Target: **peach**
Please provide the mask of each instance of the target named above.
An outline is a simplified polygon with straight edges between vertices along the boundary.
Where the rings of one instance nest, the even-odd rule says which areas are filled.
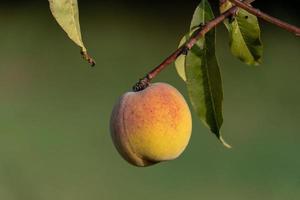
[[[127,92],[119,99],[112,112],[110,124],[110,128],[112,139],[116,148],[123,158],[135,166],[147,166],[155,164],[159,162],[175,159],[183,152],[187,145],[191,136],[192,122],[189,108],[184,98],[175,88],[168,84],[164,83],[155,83],[150,85],[143,90],[136,92]]]

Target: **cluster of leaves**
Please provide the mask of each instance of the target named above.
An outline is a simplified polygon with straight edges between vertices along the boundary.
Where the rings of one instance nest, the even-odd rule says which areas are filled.
[[[190,51],[186,55],[182,55],[178,57],[175,63],[176,68],[179,75],[186,83],[190,99],[193,107],[203,123],[214,133],[225,146],[230,147],[221,137],[220,130],[223,122],[222,109],[223,93],[221,76],[215,48],[216,42],[216,31],[214,27],[206,35],[199,39]],[[249,65],[257,65],[261,63],[262,51],[262,45],[260,37],[260,30],[257,17],[239,8],[233,18],[225,20],[224,23],[228,31],[230,40],[229,43],[231,53],[240,60]],[[51,12],[58,23],[68,35],[71,40],[81,48],[81,52],[84,58],[89,61],[89,57],[82,40],[79,19],[78,5],[77,0],[49,0]],[[179,46],[185,44],[196,31],[200,29],[202,25],[209,21],[214,19],[214,14],[208,0],[202,0],[195,10],[191,23],[189,31],[182,39]],[[220,7],[220,14],[233,7],[229,1],[225,1]]]
[[[223,122],[222,109],[223,93],[221,76],[215,48],[216,44],[216,31],[215,28],[207,33],[204,37],[200,38],[190,51],[186,55],[182,55],[178,57],[175,63],[176,68],[179,75],[186,83],[191,102],[194,109],[201,120],[219,139],[226,147],[230,147],[222,138],[220,131]],[[260,30],[257,17],[242,9],[238,9],[235,16],[230,19],[225,20],[224,23],[228,31],[230,40],[229,43],[231,53],[240,60],[249,65],[257,65],[261,63],[262,51],[262,45],[260,37]],[[179,46],[183,45],[202,25],[211,20],[214,19],[214,14],[208,0],[202,0],[195,10],[191,23],[189,33],[184,36],[180,42]],[[231,3],[227,1],[220,6],[220,13],[223,13],[232,7]]]

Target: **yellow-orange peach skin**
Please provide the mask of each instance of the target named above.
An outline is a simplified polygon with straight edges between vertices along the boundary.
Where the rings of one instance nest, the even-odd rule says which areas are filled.
[[[183,152],[187,145],[191,136],[192,122],[189,108],[184,98],[175,88],[168,84],[164,83],[154,83],[142,91],[134,92],[127,92],[119,99],[112,112],[110,126],[112,139],[119,153],[130,163],[137,166],[148,166],[163,161],[171,160],[176,158]]]

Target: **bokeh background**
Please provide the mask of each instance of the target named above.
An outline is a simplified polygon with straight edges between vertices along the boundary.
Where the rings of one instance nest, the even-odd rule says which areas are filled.
[[[79,50],[66,36],[51,16],[47,1],[0,1],[0,187],[0,200],[134,200],[141,199],[146,200],[161,199],[165,200],[200,199],[247,200],[258,199],[283,200],[300,200],[300,135],[298,126],[300,121],[300,57],[300,40],[291,34],[276,27],[262,22],[262,37],[265,49],[263,64],[258,67],[249,67],[230,55],[228,44],[228,37],[223,26],[218,27],[217,50],[223,77],[225,98],[224,103],[224,125],[222,129],[225,139],[235,147],[231,150],[225,149],[201,123],[193,112],[193,134],[189,145],[181,157],[174,161],[162,163],[149,168],[136,168],[123,161],[116,151],[111,141],[109,131],[109,120],[111,109],[118,96],[130,89],[135,82],[170,53],[175,48],[182,35],[187,31],[193,11],[198,2],[190,0],[174,1],[80,1],[81,23],[84,40],[90,52],[98,62],[96,68],[91,68],[79,57]],[[259,1],[253,5],[294,24],[300,25],[299,7],[297,1],[279,2]],[[170,66],[155,80],[167,82],[175,86],[186,96],[185,86],[176,73],[174,67]]]

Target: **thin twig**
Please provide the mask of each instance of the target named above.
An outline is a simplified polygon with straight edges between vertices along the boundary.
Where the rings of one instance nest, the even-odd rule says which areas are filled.
[[[233,6],[228,10],[212,20],[208,22],[197,30],[195,32],[187,42],[183,45],[177,49],[160,64],[157,66],[152,70],[143,78],[139,80],[139,82],[134,85],[133,88],[134,91],[139,91],[145,89],[149,85],[151,80],[155,77],[165,68],[170,64],[174,62],[181,54],[184,54],[194,46],[198,40],[198,39],[202,37],[208,32],[222,22],[227,18],[235,14],[238,8],[237,6]],[[254,0],[245,0],[247,1],[243,1],[246,3],[252,2]]]
[[[270,23],[277,25],[277,26],[295,34],[296,36],[300,36],[300,28],[287,23],[264,13],[259,10],[252,7],[249,4],[256,0],[247,0],[243,1],[237,0],[228,0],[235,5],[228,10],[199,28],[196,31],[186,43],[177,49],[160,64],[152,70],[143,78],[137,83],[133,87],[133,91],[139,91],[145,89],[149,85],[151,80],[155,77],[165,68],[170,64],[174,62],[181,54],[185,54],[189,50],[195,45],[199,38],[203,37],[204,35],[223,21],[227,18],[231,16],[235,15],[238,8],[239,7],[258,17],[259,17]],[[221,4],[225,2],[224,0],[220,0]]]
[[[261,18],[266,21],[275,25],[290,32],[295,34],[296,36],[300,36],[300,28],[297,27],[293,25],[287,23],[283,21],[269,15],[244,3],[238,0],[229,0],[230,2],[243,9],[256,16]]]

